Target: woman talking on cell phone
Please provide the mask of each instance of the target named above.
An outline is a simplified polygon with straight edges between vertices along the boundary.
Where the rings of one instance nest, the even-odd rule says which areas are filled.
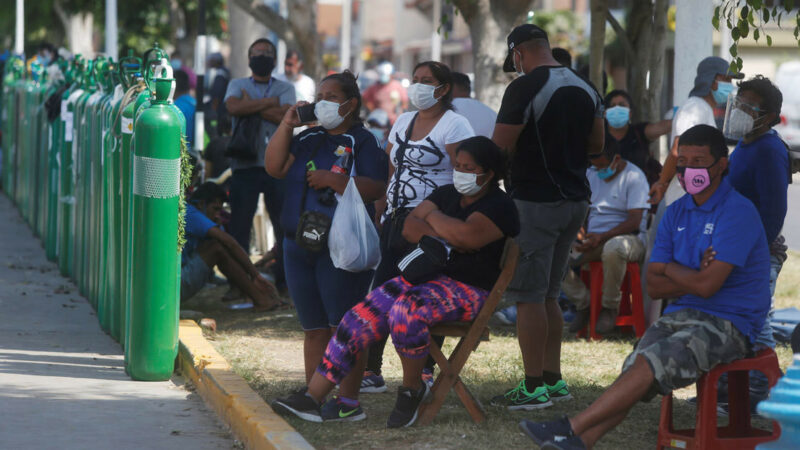
[[[372,286],[376,287],[400,274],[396,264],[410,249],[410,244],[403,238],[402,233],[405,217],[439,186],[451,184],[456,150],[460,142],[475,135],[467,119],[452,110],[452,75],[448,66],[440,62],[428,61],[417,64],[413,72],[413,83],[408,89],[409,100],[418,111],[402,113],[396,120],[389,134],[386,152],[390,159],[389,180],[385,202],[378,202],[378,215],[376,222],[382,223],[380,236],[381,262],[376,271]],[[371,347],[361,392],[384,392],[387,388],[381,375],[382,357],[387,339],[383,339]],[[430,364],[425,376],[428,380],[432,380]]]
[[[343,195],[351,176],[368,210],[373,208],[372,203],[383,195],[386,188],[387,160],[375,136],[364,127],[358,116],[361,106],[360,92],[354,74],[346,72],[326,76],[318,86],[314,113],[319,124],[293,136],[293,129],[302,125],[297,109],[309,103],[301,102],[289,108],[268,144],[265,157],[265,169],[272,177],[286,179],[286,190],[280,222],[285,233],[283,244],[287,286],[304,333],[304,365],[307,383],[320,361],[331,335],[346,311],[363,299],[369,288],[374,271],[350,272],[336,268],[331,259],[327,243],[327,235],[338,204],[336,194]],[[357,396],[360,380],[360,373],[353,377],[354,381],[344,380],[341,384],[342,396]]]

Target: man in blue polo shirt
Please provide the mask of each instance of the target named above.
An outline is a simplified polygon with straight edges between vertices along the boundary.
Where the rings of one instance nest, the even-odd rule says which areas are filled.
[[[186,241],[182,253],[180,297],[182,302],[194,296],[205,284],[213,273],[213,269],[216,265],[234,287],[238,288],[252,299],[256,311],[265,311],[273,309],[281,304],[274,286],[262,276],[253,265],[248,256],[231,235],[221,229],[211,218],[215,218],[219,213],[227,196],[222,187],[212,182],[208,182],[196,188],[186,205],[185,220],[185,231]]]
[[[586,409],[574,417],[539,423],[524,421],[519,424],[525,433],[544,448],[590,448],[605,434],[621,422],[638,400],[650,400],[656,393],[667,394],[676,389],[690,385],[715,366],[745,357],[761,331],[769,308],[769,253],[765,232],[757,210],[750,201],[734,190],[725,178],[728,166],[728,151],[722,132],[708,125],[696,125],[680,135],[677,164],[679,181],[688,194],[669,206],[659,226],[655,245],[648,268],[647,289],[654,298],[676,298],[665,310],[665,314],[648,329],[634,351],[626,359],[620,376],[611,387]]]

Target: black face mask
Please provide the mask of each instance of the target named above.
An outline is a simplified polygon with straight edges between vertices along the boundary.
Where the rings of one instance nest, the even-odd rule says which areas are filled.
[[[275,61],[274,57],[270,56],[262,55],[257,55],[250,58],[249,63],[250,68],[256,76],[264,77],[270,74],[275,66]]]

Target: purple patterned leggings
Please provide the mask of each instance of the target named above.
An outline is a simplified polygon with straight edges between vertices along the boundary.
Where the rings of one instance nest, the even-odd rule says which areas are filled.
[[[359,354],[368,348],[370,344],[390,335],[399,355],[415,359],[427,357],[429,347],[429,327],[441,322],[454,321],[471,321],[476,317],[488,295],[486,291],[442,275],[429,282],[413,286],[401,277],[393,278],[369,293],[365,299],[345,313],[328,345],[322,361],[316,371],[332,382],[337,384],[350,372]]]

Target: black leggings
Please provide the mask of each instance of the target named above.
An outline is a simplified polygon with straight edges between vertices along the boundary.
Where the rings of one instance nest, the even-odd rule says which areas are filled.
[[[396,252],[392,250],[388,247],[388,240],[390,232],[390,220],[386,220],[383,225],[380,235],[380,239],[381,261],[375,272],[372,285],[373,290],[387,281],[400,275],[400,271],[397,267],[397,263],[411,248]],[[374,373],[380,376],[383,362],[383,355],[388,338],[384,338],[372,344],[369,349],[366,370]],[[435,365],[435,361],[429,355],[424,368],[432,370]],[[445,337],[433,335],[432,340],[441,347]]]

